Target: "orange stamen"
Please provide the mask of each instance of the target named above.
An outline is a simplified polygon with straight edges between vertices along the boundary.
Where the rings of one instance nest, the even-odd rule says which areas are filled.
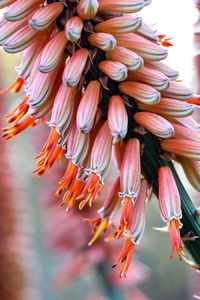
[[[3,95],[11,91],[12,89],[14,93],[18,93],[21,89],[24,83],[24,79],[20,77],[18,77],[11,86],[7,89],[6,90],[0,91],[0,95]]]
[[[182,241],[180,236],[179,223],[177,219],[173,219],[170,221],[169,230],[171,242],[172,251],[170,257],[171,260],[174,257],[175,253],[175,248],[179,256],[179,259],[182,260],[183,250],[183,246]]]
[[[106,232],[107,229],[109,225],[109,221],[106,219],[104,220],[100,217],[94,220],[85,219],[85,221],[88,221],[93,227],[92,231],[94,234],[93,238],[92,238],[88,244],[90,246],[94,243],[102,231]]]
[[[186,101],[189,103],[194,104],[200,106],[200,96],[194,96]]]
[[[32,125],[35,121],[33,117],[31,115],[27,114],[27,115],[14,125],[11,127],[4,128],[1,130],[5,133],[1,136],[7,140],[7,141],[12,139],[15,136],[28,127]]]
[[[79,208],[81,211],[89,200],[89,206],[91,207],[93,202],[96,198],[98,193],[101,189],[100,178],[97,174],[93,173],[90,176],[89,180],[86,185],[80,196],[76,198],[78,200],[83,198],[86,197],[79,205]]]
[[[20,120],[26,113],[28,111],[29,105],[27,102],[29,98],[26,96],[24,96],[24,97],[20,103],[11,113],[6,115],[6,117],[9,117],[8,122],[9,123],[15,122]]]
[[[165,47],[170,47],[174,45],[168,41],[172,39],[173,38],[166,38],[166,35],[158,35],[159,40],[159,44],[160,44]]]
[[[121,216],[120,223],[118,227],[116,232],[115,233],[117,239],[119,239],[122,235],[124,231],[126,232],[127,236],[127,238],[130,237],[130,233],[131,221],[133,212],[133,208],[134,206],[132,202],[131,198],[127,197],[125,197],[123,206],[123,210]]]
[[[58,197],[59,197],[64,189],[66,189],[67,190],[69,186],[76,177],[78,172],[78,166],[74,164],[73,164],[72,160],[69,160],[69,163],[66,171],[64,177],[60,180],[59,184],[61,185],[59,189],[57,190],[56,195]]]

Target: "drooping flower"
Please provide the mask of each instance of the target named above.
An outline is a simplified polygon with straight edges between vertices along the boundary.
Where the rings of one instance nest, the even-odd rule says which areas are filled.
[[[181,226],[180,220],[182,217],[181,205],[179,193],[173,176],[172,172],[169,167],[165,166],[160,168],[158,172],[159,190],[159,201],[160,213],[162,220],[168,225],[170,235],[172,250],[170,257],[171,260],[175,253],[175,248],[179,256],[180,260],[182,259],[183,249],[183,245],[180,237],[180,233],[179,229],[182,225]]]

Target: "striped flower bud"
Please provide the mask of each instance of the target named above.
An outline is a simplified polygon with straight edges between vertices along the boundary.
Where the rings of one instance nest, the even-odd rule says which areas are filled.
[[[112,136],[107,122],[106,120],[99,132],[94,142],[92,149],[90,161],[90,167],[88,171],[90,173],[96,173],[101,179],[102,184],[103,180],[107,173],[110,164],[112,145]]]
[[[83,22],[81,18],[77,16],[73,16],[75,17],[70,18],[67,22],[65,26],[65,33],[68,40],[73,42],[78,40],[80,39],[83,26]]]
[[[158,172],[159,194],[159,201],[160,213],[162,220],[166,223],[169,228],[169,230],[171,241],[172,251],[170,257],[171,260],[175,253],[175,247],[180,259],[182,259],[182,255],[183,246],[181,241],[179,228],[182,226],[180,220],[182,217],[181,204],[179,192],[176,185],[171,169],[166,166],[160,168]]]
[[[177,82],[172,81],[169,88],[164,91],[161,93],[163,97],[173,98],[174,99],[181,100],[185,100],[190,99],[193,95],[193,90],[185,86],[180,84]]]
[[[146,180],[147,179],[142,178],[140,182],[140,188],[139,193],[134,206],[133,209],[132,222],[130,230],[131,239],[134,244],[139,244],[140,241],[143,235],[145,227],[145,213],[146,201],[148,193],[148,184]]]
[[[120,197],[126,197],[133,198],[134,203],[138,195],[140,186],[141,169],[140,158],[140,144],[139,140],[135,138],[130,138],[127,143],[121,168],[120,184],[121,188],[121,192],[119,193]]]
[[[6,41],[9,37],[20,29],[27,24],[27,19],[23,19],[15,22],[9,22],[9,21],[4,24],[4,25],[0,27],[0,45],[1,45],[6,42]]]
[[[0,9],[6,7],[10,5],[17,0],[0,0]]]
[[[96,14],[98,10],[99,6],[99,4],[97,0],[79,0],[77,7],[77,11],[79,16],[83,19],[89,20],[89,19],[93,18]]]
[[[98,64],[99,69],[109,77],[114,80],[117,81],[122,81],[126,79],[127,78],[127,74],[128,72],[127,67],[123,64],[117,61],[108,60],[106,61],[101,61],[99,65]]]
[[[138,55],[132,51],[124,47],[116,46],[113,50],[106,52],[106,55],[107,59],[119,61],[120,62],[127,66],[128,70],[132,70],[134,71],[139,69],[142,68],[143,64],[143,59]]]
[[[37,8],[42,2],[42,0],[34,0],[30,1],[24,0],[17,0],[10,6],[8,8],[4,14],[4,17],[9,21],[15,21],[19,20],[23,18],[29,14]]]
[[[127,34],[123,34],[117,37],[117,45],[125,47],[135,52],[139,55],[145,59],[152,60],[161,60],[167,57],[168,53],[168,51],[164,48],[134,33],[129,33]]]
[[[87,155],[89,147],[89,135],[81,132],[78,129],[76,125],[76,122],[74,122],[72,128],[71,127],[67,146],[67,151],[66,155],[67,159],[71,159],[73,164],[79,164],[80,162],[84,160]],[[75,88],[70,88],[73,89]]]
[[[144,65],[145,63],[145,66],[156,70],[162,73],[172,80],[174,80],[178,78],[179,74],[179,73],[163,63],[159,61],[155,61],[145,60]]]
[[[42,53],[39,69],[41,72],[46,73],[51,71],[59,64],[62,59],[67,42],[67,39],[64,31],[61,31],[50,40],[46,45]]]
[[[56,2],[47,5],[43,7],[39,8],[29,21],[30,27],[35,30],[43,30],[51,25],[61,13],[63,9],[64,5],[60,2]]]
[[[172,123],[173,126],[175,130],[175,133],[174,138],[177,139],[184,139],[197,142],[200,142],[200,132],[198,132],[184,126],[178,124]]]
[[[144,4],[145,6],[149,5],[152,1],[153,0],[144,0]]]
[[[171,139],[169,139],[161,141],[161,146],[163,150],[170,152],[172,152],[178,155],[195,160],[200,160],[200,143],[198,142],[191,141],[187,140]]]
[[[200,162],[198,161],[193,160],[183,157],[179,156],[178,159],[178,160],[182,166],[188,180],[193,187],[199,192],[200,192]]]
[[[80,48],[82,49],[77,50],[67,62],[64,70],[62,78],[63,82],[66,86],[73,86],[77,85],[81,77],[83,71],[85,67],[86,62],[88,57],[88,50],[84,48]]]
[[[67,128],[70,124],[72,117],[73,110],[75,99],[76,91],[76,87],[67,87],[63,84],[61,84],[54,101],[51,118],[48,126],[55,127],[61,132],[64,127]]]
[[[128,117],[127,113],[123,100],[120,96],[115,95],[110,98],[108,110],[108,123],[111,133],[114,138],[114,143],[118,142],[119,139],[123,139],[126,136],[128,128]]]
[[[140,10],[144,7],[144,1],[142,0],[123,0],[125,1],[119,0],[99,0],[99,11],[107,11],[119,13],[132,13],[136,12]]]
[[[5,16],[1,16],[0,19],[0,28],[5,25],[8,21],[3,17]]]
[[[142,69],[135,71],[129,71],[128,74],[128,80],[135,81],[151,85],[155,89],[160,91],[166,89],[170,86],[170,79],[162,73],[158,71],[148,68],[144,66]]]
[[[125,94],[134,98],[139,101],[149,105],[150,106],[153,104],[157,104],[160,100],[160,93],[153,88],[148,85],[136,82],[129,81],[125,81],[121,83],[120,82],[119,87],[120,91]]]
[[[155,31],[149,26],[143,22],[142,25],[136,32],[138,35],[143,36],[143,37],[152,41],[157,42],[159,41],[158,37],[156,33],[156,31]]]
[[[160,114],[164,116],[171,117],[175,117],[184,118],[187,116],[191,115],[194,111],[194,106],[191,104],[184,102],[172,99],[166,98],[161,98],[159,103],[155,105],[147,105],[144,103],[142,103],[138,102],[138,107],[140,110],[144,110],[155,113]]]
[[[181,118],[170,118],[170,122],[172,122],[178,124],[179,124],[185,127],[193,130],[194,131],[200,131],[200,124],[196,122],[193,118],[194,117],[188,116],[187,117]]]
[[[77,128],[82,132],[88,132],[91,130],[94,123],[95,118],[99,101],[100,91],[100,83],[96,80],[94,81],[90,81],[80,101],[77,112],[76,118]]]
[[[26,25],[15,33],[9,38],[6,41],[3,45],[4,50],[9,53],[16,53],[21,51],[25,49],[31,44],[39,37],[38,33],[30,28],[29,25]]]
[[[106,33],[92,33],[88,38],[89,43],[95,47],[99,48],[104,51],[109,51],[114,49],[116,45],[116,40],[113,35]]]
[[[124,15],[126,16],[122,16],[114,18],[109,19],[96,25],[94,29],[95,29],[96,32],[101,32],[113,34],[117,34],[133,32],[134,31],[141,27],[142,23],[142,18],[137,16],[131,15]]]
[[[134,114],[134,118],[136,122],[142,126],[155,135],[161,138],[169,138],[173,136],[174,134],[174,129],[170,122],[167,121],[167,120],[160,116],[153,113],[145,112],[138,112]]]

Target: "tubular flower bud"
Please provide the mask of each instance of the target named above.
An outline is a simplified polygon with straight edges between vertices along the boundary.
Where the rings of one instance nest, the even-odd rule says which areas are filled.
[[[0,8],[2,8],[6,7],[10,5],[17,0],[0,0]]]
[[[125,277],[128,269],[130,265],[133,254],[135,249],[135,245],[139,243],[141,239],[144,232],[145,226],[145,210],[146,202],[148,187],[147,181],[145,179],[141,179],[141,185],[139,193],[134,206],[130,201],[124,203],[123,212],[122,212],[120,225],[118,226],[118,230],[122,230],[122,226],[123,228],[126,239],[124,246],[120,255],[117,261],[112,267],[116,267],[120,261],[124,264],[120,272],[120,277]]]
[[[163,63],[159,61],[155,61],[145,60],[145,63],[144,61],[145,66],[156,70],[162,73],[168,77],[169,79],[174,80],[178,78],[179,74],[179,73]]]
[[[136,31],[137,34],[152,41],[157,42],[159,41],[158,37],[156,33],[156,31],[155,31],[149,26],[143,22],[141,27]]]
[[[5,16],[1,16],[0,19],[0,28],[5,25],[8,21],[3,17]]]
[[[160,100],[160,93],[150,86],[145,84],[136,82],[129,81],[125,81],[119,84],[119,88],[121,92],[136,99],[137,100],[146,104],[148,104],[148,106],[151,106],[153,104],[157,104]]]
[[[40,60],[39,70],[44,73],[50,72],[51,71],[61,62],[67,42],[67,38],[65,36],[65,32],[63,31],[61,31],[48,42],[42,52],[41,61]]]
[[[50,26],[61,13],[63,9],[64,5],[60,2],[56,2],[40,8],[37,10],[29,21],[30,27],[35,30],[43,30]]]
[[[49,126],[54,127],[56,127],[59,132],[61,133],[63,129],[68,127],[70,124],[72,118],[73,110],[75,99],[76,91],[76,87],[68,87],[66,86],[62,83],[56,95],[52,111],[51,120],[50,118]]]
[[[83,27],[83,22],[81,18],[77,16],[75,16],[71,18],[67,21],[65,28],[65,33],[68,40],[73,42],[79,40],[81,36],[81,34]]]
[[[7,22],[1,27],[0,28],[0,45],[1,45],[6,42],[6,41],[10,36],[23,27],[27,23],[27,19],[23,20],[25,19],[15,22]]]
[[[179,229],[181,226],[180,220],[182,217],[181,204],[180,197],[171,169],[166,166],[160,168],[158,172],[159,194],[159,201],[160,213],[162,220],[168,225],[171,241],[172,251],[170,257],[171,260],[175,253],[175,247],[181,261],[182,258],[183,250],[183,245],[180,237],[180,233]]]
[[[143,59],[138,55],[132,51],[126,48],[118,46],[116,46],[113,50],[106,52],[106,57],[111,60],[118,61],[123,64],[129,69],[127,70],[133,70],[133,71],[141,69],[143,66]]]
[[[120,190],[120,177],[118,177],[114,183],[105,201],[103,206],[98,212],[100,215],[100,217],[94,220],[88,220],[88,221],[93,227],[92,231],[94,234],[93,238],[92,238],[88,244],[90,246],[94,243],[102,231],[106,231],[112,218],[117,206],[120,202],[120,197],[119,199],[118,193]]]
[[[187,87],[176,82],[172,81],[169,88],[161,92],[162,96],[163,97],[167,97],[179,100],[186,100],[192,98],[193,94],[193,90]]]
[[[110,98],[108,112],[108,123],[111,133],[114,138],[114,143],[118,142],[118,140],[122,139],[126,136],[128,128],[128,117],[127,113],[123,100],[120,96],[115,95]]]
[[[138,108],[142,110],[147,110],[147,111],[160,114],[164,116],[171,117],[175,117],[184,118],[192,114],[194,110],[194,106],[191,104],[184,102],[172,99],[166,98],[161,98],[159,103],[155,105],[146,105],[148,104],[138,102]]]
[[[200,132],[197,132],[191,129],[184,126],[178,124],[172,123],[173,127],[174,127],[175,133],[174,138],[177,139],[183,139],[192,141],[196,142],[200,142]]]
[[[200,124],[199,124],[190,116],[182,118],[169,118],[170,122],[172,122],[178,124],[179,124],[185,127],[193,130],[194,131],[200,131]]]
[[[77,50],[67,62],[63,73],[62,79],[64,84],[69,87],[77,85],[81,77],[83,71],[85,67],[86,62],[88,57],[88,50],[84,48],[80,48],[82,49]]]
[[[182,166],[184,171],[186,175],[188,180],[193,187],[199,192],[200,192],[200,162],[194,160],[188,159],[184,157],[179,156],[178,159],[178,160]]]
[[[144,0],[144,4],[145,6],[149,5],[152,1],[153,0]]]
[[[91,207],[93,202],[96,198],[99,191],[100,191],[103,184],[103,180],[106,175],[109,168],[111,156],[112,142],[112,136],[109,129],[107,121],[106,120],[104,124],[98,134],[94,142],[92,149],[90,161],[90,168],[86,170],[90,176],[88,181],[80,196],[76,200],[84,198],[79,205],[79,209],[82,209],[89,200],[89,206]]]
[[[173,136],[174,134],[174,129],[170,122],[167,121],[167,120],[160,116],[153,113],[145,112],[138,112],[134,114],[134,118],[138,124],[142,125],[143,126],[149,131],[155,135],[161,138],[169,138]]]
[[[122,160],[121,173],[120,180],[121,192],[119,193],[120,197],[126,197],[131,198],[134,202],[138,195],[140,186],[141,167],[140,162],[140,143],[138,139],[134,138],[128,140],[125,151],[123,161]]]
[[[124,0],[126,1],[118,0],[99,0],[99,11],[107,11],[119,13],[132,13],[136,12],[140,10],[144,7],[144,1],[142,0]]]
[[[106,33],[92,33],[88,38],[89,43],[95,47],[99,48],[104,51],[109,51],[114,49],[116,45],[116,40],[113,35]]]
[[[97,32],[101,32],[113,34],[117,34],[133,32],[134,31],[141,27],[142,23],[142,18],[132,15],[125,15],[127,16],[122,16],[114,18],[109,19],[96,25],[95,27],[95,31]]]
[[[76,121],[78,129],[82,132],[88,132],[91,130],[94,123],[98,105],[100,93],[100,84],[99,82],[95,80],[96,81],[90,81],[81,99],[80,103],[78,107],[76,118]]]
[[[123,64],[117,61],[108,60],[106,61],[101,61],[99,65],[98,64],[99,69],[109,77],[114,80],[117,81],[123,81],[127,78],[127,74],[128,72],[127,67]]]
[[[96,14],[98,10],[99,6],[99,4],[97,0],[81,0],[78,2],[77,9],[78,15],[83,19],[89,20],[89,19],[93,18]]]
[[[67,145],[67,151],[66,155],[67,159],[71,159],[73,164],[78,164],[85,159],[89,148],[89,135],[84,133],[80,132],[77,127],[76,122],[74,122],[72,127],[70,131],[69,137]]]
[[[30,45],[39,37],[38,33],[30,28],[29,25],[27,25],[25,26],[16,32],[9,38],[6,41],[3,45],[4,50],[9,53],[16,53],[21,51],[25,49]]]
[[[9,7],[4,14],[4,17],[9,21],[16,21],[21,19],[25,17],[37,8],[42,2],[42,0],[34,0],[30,1],[24,0],[17,0],[10,6]]]
[[[145,59],[150,60],[161,60],[167,57],[168,53],[168,51],[164,48],[140,36],[134,33],[130,33],[126,34],[122,34],[117,37],[117,45],[125,47],[135,52],[139,55]]]
[[[161,91],[168,88],[170,85],[170,79],[162,73],[158,71],[148,68],[144,66],[143,68],[137,71],[129,71],[128,76],[128,80],[135,81],[143,83],[148,84],[157,90]]]
[[[200,143],[198,142],[191,141],[187,140],[171,139],[169,139],[161,141],[161,146],[163,150],[170,152],[172,152],[178,155],[195,160],[199,161],[200,159]]]

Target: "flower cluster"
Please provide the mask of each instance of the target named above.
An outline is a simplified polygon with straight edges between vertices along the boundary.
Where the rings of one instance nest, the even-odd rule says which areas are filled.
[[[61,1],[27,0],[0,0],[0,8],[7,7],[0,21],[0,42],[7,53],[16,53],[24,50],[21,65],[17,67],[18,75],[16,80],[3,94],[11,90],[17,92],[24,86],[25,95],[20,104],[8,116],[8,123],[14,123],[11,127],[3,128],[3,137],[8,141],[28,127],[33,127],[48,117],[49,111],[51,115],[48,125],[51,129],[48,139],[38,155],[37,167],[33,172],[41,177],[62,155],[66,156],[66,171],[59,183],[60,186],[56,193],[59,198],[64,191],[63,201],[68,212],[77,200],[81,211],[87,203],[91,207],[102,188],[110,165],[112,154],[116,156],[120,175],[113,184],[97,219],[92,221],[94,236],[89,244],[91,245],[102,231],[107,229],[115,213],[121,210],[121,215],[118,226],[107,240],[125,238],[124,246],[115,266],[121,261],[123,265],[119,276],[124,276],[130,264],[136,245],[140,242],[145,226],[145,207],[151,195],[147,180],[142,177],[143,169],[143,150],[148,151],[148,145],[142,142],[145,135],[149,135],[164,153],[169,152],[172,157],[181,163],[191,183],[196,189],[200,191],[199,164],[200,157],[199,126],[191,117],[197,100],[193,95],[193,91],[176,81],[179,73],[160,61],[168,56],[167,47],[172,45],[164,35],[159,35],[135,13],[150,4],[151,0],[67,0]],[[169,229],[172,247],[171,259],[176,248],[181,260],[183,252],[183,247],[179,232],[181,215],[180,196],[172,173],[169,167],[160,165],[158,175],[160,214]]]

